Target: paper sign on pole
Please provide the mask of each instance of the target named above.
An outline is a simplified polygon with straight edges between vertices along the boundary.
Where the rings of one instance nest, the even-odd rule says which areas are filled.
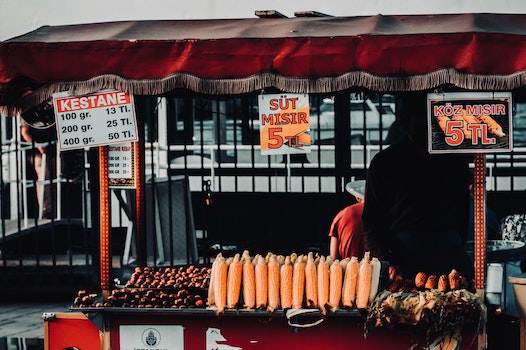
[[[265,155],[290,154],[310,153],[311,149],[309,99],[307,94],[291,94],[284,93],[280,94],[265,94],[259,96],[259,111],[260,117],[259,121],[261,153]]]
[[[116,144],[108,146],[108,168],[109,188],[136,188],[135,178],[136,180],[135,172],[134,143],[130,142],[128,143]]]
[[[512,110],[512,97],[510,92],[467,92],[465,93],[446,93],[428,94],[429,137],[428,147],[430,153],[452,153],[457,152],[470,153],[482,153],[507,152],[511,151],[513,133],[511,120]]]
[[[132,95],[116,90],[104,90],[91,94],[78,96],[72,95],[68,92],[61,92],[53,94],[53,99],[56,121],[58,143],[61,150],[77,149],[94,146],[100,146],[138,140],[138,135]]]

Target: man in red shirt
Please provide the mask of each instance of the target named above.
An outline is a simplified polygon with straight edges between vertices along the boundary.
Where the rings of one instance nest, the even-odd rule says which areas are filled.
[[[334,259],[342,259],[355,256],[362,260],[365,251],[365,247],[362,232],[362,215],[364,204],[365,180],[350,181],[346,186],[346,190],[355,197],[356,203],[350,205],[341,210],[334,218],[331,225],[328,236],[330,237],[330,256]]]

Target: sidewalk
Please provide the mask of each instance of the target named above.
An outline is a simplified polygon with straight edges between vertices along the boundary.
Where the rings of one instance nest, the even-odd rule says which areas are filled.
[[[67,301],[33,302],[17,301],[13,302],[3,301],[0,302],[0,350],[36,350],[43,349],[44,331],[44,322],[42,318],[42,313],[69,312],[72,301]]]

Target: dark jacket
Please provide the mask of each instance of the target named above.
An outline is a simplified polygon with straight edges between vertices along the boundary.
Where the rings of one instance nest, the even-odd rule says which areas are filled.
[[[363,215],[363,232],[366,248],[372,255],[401,267],[409,273],[427,268],[433,272],[449,272],[452,266],[465,271],[465,275],[471,275],[470,266],[460,266],[468,262],[463,261],[469,221],[469,163],[466,155],[454,154],[429,154],[425,148],[418,147],[407,137],[403,142],[389,147],[375,156],[370,165],[366,181],[365,204]],[[463,262],[455,262],[456,257],[451,255],[457,255]]]

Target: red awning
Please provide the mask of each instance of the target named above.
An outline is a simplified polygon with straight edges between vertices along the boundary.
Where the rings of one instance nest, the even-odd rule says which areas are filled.
[[[158,95],[180,88],[206,94],[241,94],[272,87],[289,92],[326,93],[357,87],[383,92],[426,90],[450,84],[463,89],[504,91],[526,86],[526,14],[450,14],[446,15],[420,15],[341,17],[316,17],[186,20],[130,21],[59,26],[45,26],[21,36],[0,43],[0,106],[11,111],[32,106],[50,97],[53,92],[71,90],[77,93],[87,93],[103,88],[115,88],[138,95]],[[22,99],[21,94],[29,86],[34,93]]]

